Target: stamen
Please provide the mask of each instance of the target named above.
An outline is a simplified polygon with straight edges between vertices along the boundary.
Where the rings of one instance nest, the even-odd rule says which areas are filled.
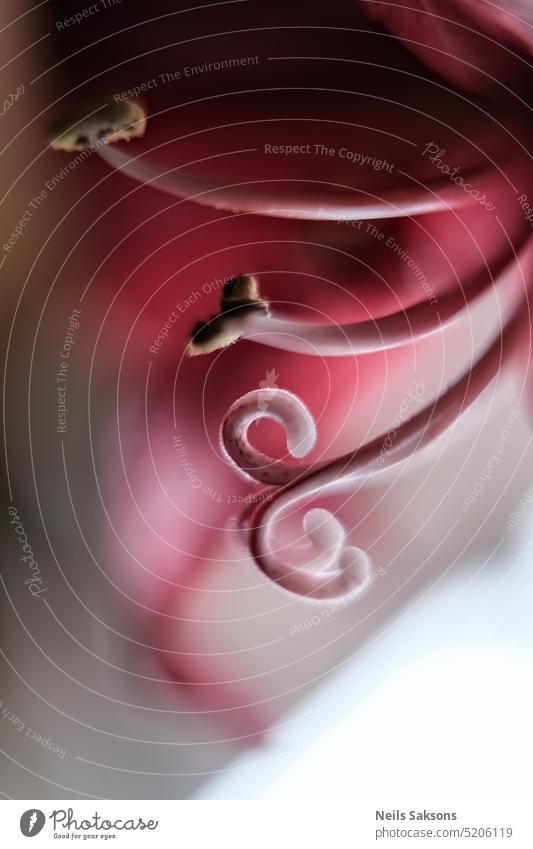
[[[405,309],[378,318],[350,324],[340,325],[333,324],[319,325],[277,316],[260,297],[257,280],[243,275],[243,279],[254,281],[254,301],[235,302],[235,307],[260,304],[265,308],[257,311],[241,309],[232,313],[229,321],[224,321],[224,304],[229,302],[222,299],[222,313],[209,321],[220,330],[218,337],[212,332],[209,346],[197,342],[198,337],[194,336],[188,350],[190,354],[207,353],[234,342],[241,338],[283,350],[317,356],[349,356],[383,350],[411,343],[436,333],[467,315],[470,307],[489,291],[505,292],[506,304],[511,311],[515,302],[523,295],[524,275],[529,273],[533,256],[533,244],[524,237],[525,247],[510,262],[507,254],[495,261],[491,267],[478,270],[464,285],[440,297],[435,304],[425,299]]]
[[[139,157],[131,158],[120,150],[104,144],[95,146],[97,153],[112,167],[120,170],[140,183],[149,185],[171,195],[217,209],[295,219],[322,220],[382,219],[420,215],[465,207],[476,202],[456,184],[445,178],[427,184],[386,191],[377,196],[358,188],[351,188],[340,184],[308,179],[275,179],[250,181],[226,185],[218,181],[187,176],[179,173],[180,166],[168,169]],[[54,149],[81,150],[100,141],[112,143],[143,135],[146,123],[145,113],[137,100],[103,105],[92,117],[69,119],[55,128],[51,144]],[[463,175],[465,179],[487,192],[489,179],[493,182],[493,173],[477,170]]]

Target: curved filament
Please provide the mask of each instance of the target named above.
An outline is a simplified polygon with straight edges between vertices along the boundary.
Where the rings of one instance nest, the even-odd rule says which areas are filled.
[[[446,179],[431,182],[426,185],[385,191],[378,197],[361,189],[311,180],[284,179],[256,180],[252,182],[225,185],[215,180],[190,176],[180,173],[180,166],[166,170],[164,166],[151,163],[140,156],[132,158],[112,144],[96,144],[96,151],[105,162],[140,183],[149,185],[173,196],[217,209],[285,218],[317,220],[362,219],[386,219],[446,211],[466,206],[475,202],[460,187]],[[477,185],[485,184],[490,173],[478,170],[467,177]]]
[[[370,562],[368,555],[357,548],[345,545],[345,535],[341,525],[328,510],[309,510],[304,519],[304,529],[312,547],[313,556],[303,565],[288,562],[273,549],[274,528],[281,514],[299,503],[340,484],[390,467],[402,461],[437,437],[469,407],[497,374],[514,349],[519,337],[522,317],[517,313],[487,350],[467,372],[436,400],[400,426],[396,432],[393,448],[384,452],[385,435],[376,438],[351,453],[313,469],[300,467],[292,482],[271,494],[269,500],[260,503],[247,513],[244,530],[249,549],[258,567],[265,576],[286,591],[313,601],[349,600],[365,588]],[[231,408],[226,419],[225,446],[235,436],[229,424],[238,421]],[[307,416],[301,413],[301,403],[294,397],[291,415],[300,416],[300,426],[305,429]],[[239,403],[249,408],[256,403],[253,391]],[[247,472],[254,466],[254,458],[249,456]],[[239,413],[241,420],[247,415],[242,408]],[[262,455],[257,459],[260,466],[264,459]]]
[[[215,316],[205,324],[213,338],[212,344],[202,347],[194,338],[191,344],[194,352],[206,353],[242,338],[258,343],[284,350],[315,356],[350,356],[378,351],[412,343],[419,339],[432,335],[466,316],[470,307],[483,296],[491,292],[505,296],[506,309],[511,311],[524,291],[524,275],[528,273],[533,255],[533,241],[528,239],[518,256],[509,261],[508,254],[500,258],[490,267],[477,270],[465,284],[437,299],[424,300],[409,307],[381,317],[348,324],[313,324],[299,320],[278,317],[269,309],[244,309],[238,305]]]
[[[248,393],[232,405],[222,423],[221,436],[223,447],[227,456],[244,475],[267,485],[284,485],[295,480],[309,467],[305,464],[275,460],[253,448],[248,439],[248,428],[251,423],[260,418],[268,418],[276,421],[284,426],[289,453],[295,458],[303,457],[313,448],[316,438],[316,430],[313,418],[301,400],[288,391],[277,389],[259,389]]]

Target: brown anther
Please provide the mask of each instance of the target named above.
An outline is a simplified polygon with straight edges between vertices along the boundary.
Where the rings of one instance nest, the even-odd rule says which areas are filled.
[[[269,316],[268,303],[260,298],[258,283],[255,278],[248,275],[241,274],[237,277],[231,279],[225,284],[221,300],[221,312],[211,317],[208,322],[198,322],[193,329],[190,342],[187,349],[188,354],[192,356],[209,353],[227,346],[238,340],[244,331],[246,318],[257,311]]]
[[[87,109],[83,116],[72,114],[66,117],[53,127],[50,136],[50,146],[55,150],[61,150],[69,152],[84,150],[99,141],[109,143],[124,141],[129,141],[133,138],[140,137],[144,134],[147,120],[145,111],[139,102],[134,100],[102,104],[99,108]]]
[[[193,329],[187,350],[188,356],[193,356],[210,353],[225,347],[233,343],[239,338],[239,335],[234,329],[230,329],[227,322],[222,314],[214,316],[207,322],[198,322]]]
[[[256,278],[250,275],[241,274],[236,277],[228,280],[224,287],[221,302],[222,311],[241,303],[251,303],[260,301],[259,287]]]

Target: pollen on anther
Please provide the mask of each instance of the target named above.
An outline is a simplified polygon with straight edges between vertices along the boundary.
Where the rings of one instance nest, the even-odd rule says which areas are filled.
[[[67,115],[53,126],[50,135],[50,146],[55,150],[61,150],[69,152],[85,150],[96,142],[111,143],[126,141],[143,136],[146,126],[146,114],[141,104],[133,99],[119,102],[104,103],[92,108],[88,108],[81,112],[72,113]]]

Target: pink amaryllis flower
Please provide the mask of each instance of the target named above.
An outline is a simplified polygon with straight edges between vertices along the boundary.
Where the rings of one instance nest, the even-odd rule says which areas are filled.
[[[138,607],[164,671],[216,710],[247,718],[238,728],[248,734],[268,722],[254,713],[255,694],[243,694],[233,676],[202,667],[182,637],[195,602],[209,586],[207,572],[232,568],[236,577],[251,559],[271,584],[308,601],[346,602],[370,592],[369,576],[378,564],[370,543],[357,544],[359,487],[412,456],[438,437],[472,405],[518,351],[523,361],[529,348],[528,295],[532,261],[531,209],[530,25],[518,6],[486,3],[402,4],[376,2],[333,3],[328,18],[302,4],[213,8],[203,19],[184,13],[177,36],[172,15],[154,21],[148,44],[129,57],[121,37],[113,42],[113,62],[106,61],[106,39],[92,38],[100,51],[87,83],[85,54],[73,53],[76,109],[55,128],[52,145],[81,155],[90,149],[96,184],[112,186],[113,244],[105,261],[107,278],[122,281],[106,315],[111,337],[124,327],[115,440],[120,448],[120,475],[109,474],[108,488],[125,557],[119,571]],[[265,419],[283,425],[287,441],[265,426]],[[274,370],[276,386],[260,386]],[[419,389],[403,401],[413,379]],[[341,498],[330,510],[323,501]]]

